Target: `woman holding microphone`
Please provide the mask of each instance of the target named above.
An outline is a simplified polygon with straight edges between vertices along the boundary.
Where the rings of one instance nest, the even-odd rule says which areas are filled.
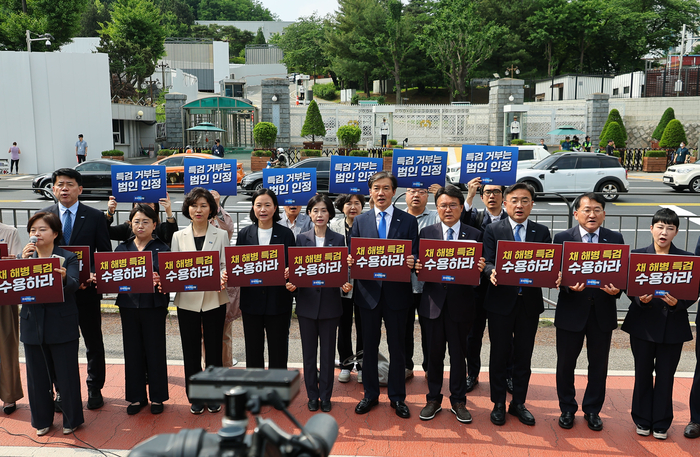
[[[222,366],[222,346],[226,306],[229,300],[225,285],[227,279],[226,268],[225,247],[229,245],[227,232],[215,227],[208,222],[217,215],[217,204],[211,193],[203,188],[198,187],[191,190],[183,202],[182,214],[193,222],[187,227],[175,233],[172,240],[171,250],[175,252],[190,251],[219,251],[222,290],[201,292],[178,292],[175,298],[184,359],[186,391],[189,399],[189,377],[201,371],[202,339],[204,342],[206,366]],[[221,404],[204,405],[193,403],[190,410],[192,414],[202,414],[206,405],[210,413],[220,412]]]
[[[29,219],[27,225],[30,241],[21,252],[20,258],[59,258],[61,266],[53,271],[60,272],[63,284],[64,301],[44,304],[23,304],[20,314],[20,341],[24,344],[26,361],[27,387],[31,416],[31,424],[37,431],[38,437],[47,434],[52,426],[54,413],[53,384],[61,393],[63,416],[63,435],[69,435],[84,422],[78,361],[79,334],[78,311],[75,299],[75,292],[79,287],[79,263],[76,255],[57,246],[62,237],[62,225],[57,215],[47,212],[39,212]],[[53,367],[53,374],[48,367]]]
[[[297,293],[296,313],[298,317],[302,344],[305,383],[308,399],[308,410],[317,411],[320,407],[323,412],[328,412],[332,409],[331,398],[333,385],[336,332],[343,309],[340,292],[337,288],[311,288],[307,287],[297,288],[293,283],[293,278],[285,285],[289,291]],[[328,228],[328,221],[336,215],[331,200],[325,195],[317,194],[308,201],[307,212],[314,225],[314,229],[298,234],[296,241],[297,246],[345,246],[345,239],[343,235],[334,232]],[[320,342],[320,380],[317,373],[316,364],[318,343]],[[345,294],[353,288],[347,281],[341,289]]]
[[[138,413],[151,400],[151,414],[160,414],[163,410],[163,402],[169,399],[166,350],[166,333],[165,328],[169,295],[159,292],[160,282],[158,262],[158,252],[171,251],[167,244],[154,235],[159,222],[157,212],[148,204],[136,204],[129,215],[130,228],[134,235],[117,247],[114,252],[135,252],[150,251],[152,255],[154,289],[153,293],[119,293],[115,304],[119,307],[122,326],[125,366],[126,399],[130,404],[125,411],[130,415]],[[148,396],[146,388],[148,383]]]

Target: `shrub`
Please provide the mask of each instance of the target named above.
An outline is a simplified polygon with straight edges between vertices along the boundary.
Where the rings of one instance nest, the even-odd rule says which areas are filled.
[[[608,140],[612,139],[614,142],[616,148],[625,148],[626,140],[623,134],[622,129],[618,123],[613,121],[614,122],[610,122],[606,129],[605,138],[601,141],[600,146],[603,150],[607,145]]]
[[[301,152],[303,156],[312,157],[320,157],[321,155],[321,150],[313,149],[302,149]]]
[[[394,146],[396,146],[398,143],[398,141],[394,139],[390,139],[389,138],[388,143]]]
[[[658,150],[649,150],[645,152],[645,157],[662,157],[666,159],[667,155],[666,151]]]
[[[340,127],[339,127],[336,134],[342,145],[350,149],[355,148],[360,139],[362,132],[360,128],[354,125],[345,125]]]
[[[352,98],[351,101],[351,105],[357,105],[359,100],[375,100],[380,104],[385,104],[386,100],[385,96],[378,96],[374,97],[374,96],[369,97],[360,99],[359,95],[355,94]]]
[[[110,150],[102,151],[101,155],[106,157],[115,156],[124,156],[124,152],[119,150],[115,150]]]
[[[272,148],[276,140],[277,132],[277,127],[273,123],[267,122],[260,122],[255,125],[253,133],[255,142],[258,147],[265,148]]]
[[[615,157],[619,157],[617,158],[621,157],[621,154],[619,150],[613,150],[613,156]]]
[[[512,139],[510,143],[512,145],[523,145],[525,144],[525,140],[521,139]]]
[[[301,131],[301,136],[307,137],[311,136],[311,141],[315,143],[315,137],[318,136],[322,137],[326,135],[326,131],[320,111],[315,100],[312,100],[308,107],[304,124]]]
[[[253,152],[253,156],[258,157],[272,157],[272,151],[268,150],[258,149],[260,150],[254,150]]]
[[[351,101],[351,105],[358,105],[359,97],[360,96],[356,94],[352,96]]]
[[[365,150],[352,150],[351,152],[350,150],[349,156],[363,157],[367,157],[369,153],[369,151]]]
[[[626,143],[627,137],[627,133],[625,128],[621,117],[617,109],[612,109],[609,114],[608,118],[605,124],[601,133],[600,139],[600,143],[607,145],[607,142],[610,137],[608,134],[607,130],[612,122],[616,122],[617,123],[621,133],[622,142],[620,144]],[[616,139],[615,140],[616,147],[625,147],[623,146],[619,146]]]
[[[670,107],[665,110],[659,123],[655,129],[652,135],[652,139],[660,140],[661,139],[665,129],[671,120],[675,119],[675,114],[673,108]]]
[[[169,156],[174,154],[174,151],[170,149],[162,149],[158,151],[157,155],[160,156]]]
[[[678,148],[681,142],[687,143],[687,138],[682,123],[676,119],[670,120],[664,131],[661,139],[659,143],[659,147],[670,148]]]
[[[385,157],[392,157],[393,155],[393,151],[399,150],[402,148],[398,148],[398,149],[389,150],[385,150],[382,152],[382,156]]]
[[[332,82],[325,84],[315,84],[313,87],[313,93],[315,97],[321,98],[325,100],[331,100],[329,101],[335,100],[336,96],[336,90],[335,86]]]

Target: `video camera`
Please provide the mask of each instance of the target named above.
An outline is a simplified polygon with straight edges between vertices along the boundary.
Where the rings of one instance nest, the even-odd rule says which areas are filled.
[[[211,457],[218,456],[235,457],[284,456],[325,457],[329,455],[338,433],[338,426],[334,418],[327,414],[315,414],[303,427],[286,408],[300,390],[301,377],[298,370],[259,369],[234,370],[218,367],[210,367],[190,378],[189,399],[196,403],[219,404],[223,398],[225,415],[222,421],[222,427],[217,434],[209,433],[202,429],[183,430],[177,434],[156,435],[139,444],[129,453],[129,457]],[[260,407],[270,405],[283,412],[302,432],[296,436],[284,431],[271,420],[259,417]],[[248,423],[247,410],[255,417],[256,427],[251,435],[245,434]]]

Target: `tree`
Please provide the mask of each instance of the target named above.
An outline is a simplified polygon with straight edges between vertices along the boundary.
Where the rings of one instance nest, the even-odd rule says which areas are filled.
[[[676,119],[669,120],[669,122],[664,131],[661,139],[658,145],[663,148],[678,148],[681,142],[687,143],[687,138],[683,126],[680,121]]]
[[[306,137],[311,136],[311,141],[315,143],[315,137],[318,136],[322,137],[326,135],[326,131],[319,108],[315,100],[312,100],[307,109],[306,117],[300,135]]]
[[[616,109],[612,109],[609,114],[607,122],[614,122],[618,123],[625,141],[627,141],[627,134],[626,129],[624,125],[623,120],[618,110]]]
[[[79,32],[81,15],[87,0],[33,0],[24,3],[18,0],[0,0],[0,50],[27,51],[26,37],[25,32],[29,30],[36,34],[50,33],[53,37],[51,46],[36,45],[32,48],[33,52],[57,50],[64,44],[69,42]]]
[[[507,33],[507,29],[492,22],[485,23],[478,14],[476,0],[442,0],[434,5],[433,14],[433,21],[426,26],[420,39],[424,50],[433,60],[438,68],[446,75],[450,83],[450,99],[465,100],[467,96],[466,83],[473,71],[485,60],[489,58],[502,42],[502,36]]]
[[[262,30],[262,28],[259,28],[255,37],[252,44],[259,45],[263,45],[267,43],[264,34]]]
[[[295,72],[312,75],[315,83],[315,76],[326,72],[330,64],[328,57],[324,50],[326,43],[324,31],[324,19],[315,14],[308,17],[300,17],[297,21],[286,28],[284,34],[276,34],[272,36],[270,42],[280,47],[284,51],[283,61],[289,72]]]
[[[273,21],[278,19],[277,15],[272,13],[257,0],[201,0],[197,9],[197,20],[226,21],[231,21],[235,20],[242,21]]]
[[[273,123],[267,122],[260,122],[256,124],[253,130],[254,139],[257,146],[261,148],[266,148],[268,149],[273,147],[276,140],[277,134],[277,127]]]
[[[162,13],[162,18],[161,22],[165,28],[166,36],[171,37],[186,37],[190,35],[190,29],[194,22],[194,14],[191,7],[183,0],[154,0]]]
[[[600,147],[602,149],[606,147],[609,140],[613,140],[616,148],[625,148],[626,144],[626,140],[623,134],[623,130],[620,125],[616,121],[611,121],[605,130],[605,138],[601,138]]]
[[[661,139],[665,129],[668,124],[671,120],[675,119],[675,114],[673,109],[674,108],[670,107],[665,110],[659,123],[652,134],[652,138],[657,140]]]
[[[85,37],[97,37],[99,29],[101,28],[100,23],[110,22],[111,17],[108,5],[97,0],[89,1],[80,19],[80,31],[78,36]]]
[[[190,27],[190,36],[194,38],[207,38],[219,41],[226,41],[229,45],[229,55],[231,59],[242,54],[243,58],[246,44],[252,44],[254,37],[253,32],[241,30],[233,26],[204,25],[199,25],[195,24]]]
[[[411,18],[402,12],[403,6],[399,0],[388,0],[382,5],[385,10],[385,22],[384,33],[378,33],[375,37],[374,42],[377,56],[384,70],[394,77],[396,94],[396,104],[402,104],[401,90],[402,86],[402,72],[409,55],[413,54],[417,49],[417,44],[414,37]]]
[[[139,86],[145,79],[153,73],[158,60],[165,55],[164,43],[165,35],[165,28],[160,24],[161,12],[150,0],[116,0],[112,14],[112,22],[105,23],[99,32],[101,39],[98,50],[109,55],[113,94],[128,93]]]

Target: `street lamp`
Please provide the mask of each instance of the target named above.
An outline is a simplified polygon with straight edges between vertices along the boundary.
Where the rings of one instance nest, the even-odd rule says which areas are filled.
[[[26,38],[27,48],[28,52],[31,52],[31,42],[40,41],[45,41],[45,46],[51,46],[51,41],[56,39],[49,33],[45,33],[40,35],[36,38],[31,38],[31,31],[26,29]]]
[[[514,75],[518,75],[520,72],[520,71],[517,66],[513,65],[509,68],[506,68],[505,73],[506,77],[507,76],[510,74]]]

